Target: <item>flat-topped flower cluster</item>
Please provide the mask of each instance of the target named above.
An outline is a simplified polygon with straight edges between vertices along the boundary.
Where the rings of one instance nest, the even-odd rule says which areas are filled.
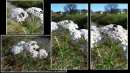
[[[83,29],[77,30],[78,29],[78,25],[73,22],[74,21],[68,20],[64,20],[59,22],[58,23],[51,21],[51,31],[57,31],[62,29],[67,30],[65,29],[69,29],[69,31],[71,35],[71,37],[73,40],[81,38],[81,36],[82,34],[87,42],[88,38],[88,30],[87,29]]]
[[[92,48],[94,43],[100,43],[98,44],[105,42],[107,38],[108,39],[112,42],[115,43],[120,43],[118,45],[123,48],[124,52],[125,50],[124,54],[126,57],[127,58],[128,58],[127,53],[128,48],[127,50],[128,44],[128,30],[125,30],[122,26],[113,24],[108,24],[110,25],[107,25],[101,28],[99,28],[95,26],[91,26],[91,48]]]
[[[32,16],[34,16],[34,18],[40,18],[41,23],[43,26],[43,10],[40,8],[34,7],[32,7],[25,10],[25,11],[21,8],[16,8],[14,9],[9,12],[9,17],[12,17],[14,19],[12,20],[17,20],[18,22],[25,21],[25,19],[27,19],[31,17]]]
[[[49,54],[45,51],[47,50],[41,49],[38,51],[40,52],[36,51],[39,47],[40,48],[37,44],[37,42],[35,41],[30,41],[27,43],[23,41],[19,41],[21,42],[18,42],[16,46],[12,46],[11,48],[11,52],[14,54],[20,54],[18,53],[26,51],[31,53],[31,58],[38,57],[38,55],[40,59],[43,59],[47,57],[48,55]]]

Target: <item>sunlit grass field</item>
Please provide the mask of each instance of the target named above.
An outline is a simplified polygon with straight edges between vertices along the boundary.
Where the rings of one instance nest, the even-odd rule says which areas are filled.
[[[67,15],[63,14],[52,14],[51,16],[51,20],[54,22],[58,22],[64,20],[70,20],[77,24],[79,27],[79,29],[87,29],[87,23],[88,25],[87,21],[88,17],[86,14],[71,14],[73,15],[65,14]]]
[[[113,24],[120,25],[124,28],[127,29],[127,14],[93,14],[92,12],[91,17],[91,21],[93,21],[99,23],[103,25]]]
[[[21,7],[27,8],[32,7],[38,7],[43,9],[43,1],[42,0],[40,1],[8,1],[15,5],[17,5]]]

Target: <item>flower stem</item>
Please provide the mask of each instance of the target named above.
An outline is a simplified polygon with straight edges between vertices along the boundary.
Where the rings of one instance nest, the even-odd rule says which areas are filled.
[[[18,23],[20,23],[25,34],[26,34],[25,28],[23,26],[21,21]]]
[[[59,43],[56,37],[55,35],[55,37],[56,41],[60,49],[62,58],[63,58],[63,54],[60,47]]]

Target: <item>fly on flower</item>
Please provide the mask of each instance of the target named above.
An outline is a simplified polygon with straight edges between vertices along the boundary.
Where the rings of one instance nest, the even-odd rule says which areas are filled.
[[[40,13],[43,13],[43,11],[40,11]]]
[[[24,17],[24,13],[23,12],[21,13],[22,17]]]
[[[70,20],[67,21],[70,23]]]
[[[31,44],[31,45],[35,45],[33,44],[35,43]]]
[[[117,27],[117,25],[113,25],[113,27]]]

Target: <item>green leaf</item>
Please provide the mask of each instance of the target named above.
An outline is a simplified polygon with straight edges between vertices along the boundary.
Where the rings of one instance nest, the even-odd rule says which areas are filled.
[[[96,68],[97,67],[99,69],[103,69],[103,64],[101,63],[102,64],[97,64]]]

